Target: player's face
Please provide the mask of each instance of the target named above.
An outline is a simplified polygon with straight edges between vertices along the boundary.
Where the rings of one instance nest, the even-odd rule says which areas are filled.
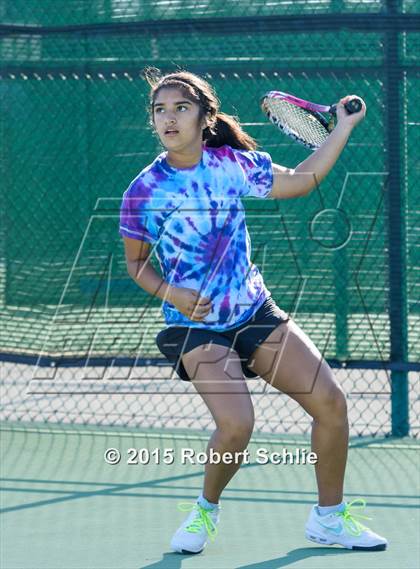
[[[201,145],[202,141],[202,130],[206,127],[205,119],[199,121],[199,105],[187,99],[180,90],[172,88],[164,88],[159,91],[154,103],[153,112],[153,117],[155,128],[163,146],[169,151],[176,152],[180,152],[194,148]]]

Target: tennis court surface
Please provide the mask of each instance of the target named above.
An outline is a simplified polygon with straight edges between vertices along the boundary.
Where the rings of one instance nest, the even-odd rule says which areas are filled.
[[[420,14],[415,0],[260,0],[227,2],[223,0],[1,0],[0,77],[0,175],[5,192],[0,213],[0,383],[1,569],[274,569],[282,567],[319,569],[420,569],[419,471],[420,397],[419,211],[418,152],[420,73]],[[243,128],[276,163],[295,169],[311,152],[271,124],[259,105],[263,94],[275,90],[331,106],[349,93],[362,98],[368,109],[327,178],[304,199],[243,199],[253,259],[278,306],[290,313],[327,359],[347,396],[351,441],[346,477],[345,500],[366,499],[366,524],[390,541],[384,552],[352,552],[337,546],[327,548],[305,541],[304,527],[310,508],[317,500],[313,465],[261,463],[269,453],[309,451],[311,419],[296,402],[258,380],[248,380],[257,419],[248,459],[224,490],[218,536],[200,556],[172,554],[169,541],[186,514],[176,508],[180,502],[194,502],[202,488],[204,465],[181,457],[204,451],[214,426],[210,413],[191,385],[176,379],[154,340],[165,324],[160,300],[139,287],[129,276],[118,224],[122,195],[132,180],[162,151],[150,128],[148,111],[149,89],[142,70],[154,65],[164,73],[185,69],[204,78],[217,91],[222,111],[238,117]],[[162,268],[154,252],[151,261],[157,272]],[[118,464],[109,464],[119,451]]]
[[[309,509],[316,499],[313,465],[261,463],[274,452],[309,448],[307,440],[297,437],[254,437],[249,446],[249,464],[244,464],[223,493],[221,518],[218,537],[199,555],[182,555],[171,552],[169,546],[171,536],[185,515],[177,509],[177,503],[194,501],[202,488],[203,466],[181,460],[186,455],[196,462],[207,443],[207,433],[190,430],[161,433],[93,428],[36,425],[26,426],[9,424],[1,430],[2,448],[2,540],[1,567],[5,569],[129,569],[152,568],[272,569],[289,566],[296,568],[339,568],[370,567],[415,569],[419,567],[419,446],[411,439],[353,440],[347,469],[346,500],[364,497],[368,504],[367,515],[374,519],[367,524],[389,539],[389,549],[383,552],[352,552],[336,546],[326,548],[305,541],[304,526]],[[121,461],[116,466],[106,463],[104,453],[111,448],[121,451]],[[173,457],[173,464],[163,464],[164,449]],[[148,464],[128,464],[128,460],[142,462]]]

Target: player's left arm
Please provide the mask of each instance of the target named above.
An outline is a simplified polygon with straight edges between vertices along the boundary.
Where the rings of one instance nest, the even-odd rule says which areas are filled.
[[[337,106],[337,125],[322,145],[294,169],[287,168],[273,163],[273,187],[267,197],[278,199],[285,199],[305,196],[318,186],[334,166],[346,144],[354,126],[364,118],[366,110],[365,103],[359,113],[348,115],[344,108],[344,104],[351,95],[340,100]]]

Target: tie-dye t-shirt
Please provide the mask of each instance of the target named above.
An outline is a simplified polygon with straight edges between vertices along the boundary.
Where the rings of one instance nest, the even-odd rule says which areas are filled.
[[[172,286],[190,288],[211,299],[212,309],[203,321],[193,321],[178,311],[174,305],[167,301],[163,301],[163,313],[167,326],[184,326],[221,331],[236,327],[251,317],[271,294],[265,285],[259,269],[250,261],[251,245],[241,198],[248,197],[265,198],[271,192],[273,179],[271,156],[265,152],[237,150],[226,145],[219,148],[211,148],[204,145],[201,160],[195,167],[184,169],[177,169],[169,165],[166,159],[167,152],[161,154],[133,180],[123,196],[120,219],[120,235],[154,244],[152,250],[158,259],[164,280]]]

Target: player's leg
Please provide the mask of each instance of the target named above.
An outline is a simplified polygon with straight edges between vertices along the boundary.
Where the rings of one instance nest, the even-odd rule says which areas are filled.
[[[254,423],[254,410],[248,389],[244,378],[240,361],[237,353],[229,347],[216,344],[205,344],[197,347],[182,356],[183,365],[189,377],[210,411],[216,423],[216,429],[212,435],[207,447],[207,455],[210,456],[211,449],[222,456],[226,453],[232,453],[233,459],[231,464],[229,460],[218,463],[206,462],[203,491],[196,504],[192,506],[192,512],[176,532],[170,544],[175,551],[199,553],[205,546],[209,537],[213,539],[217,531],[216,527],[219,516],[219,499],[223,490],[240,467],[243,460],[243,455],[251,436]]]
[[[329,366],[313,343],[294,321],[290,320],[286,323],[280,324],[254,352],[250,360],[249,368],[274,387],[296,399],[313,418],[312,437],[312,450],[317,453],[316,473],[319,495],[319,505],[313,508],[307,526],[307,537],[325,544],[339,543],[350,548],[375,549],[384,549],[387,543],[385,539],[375,534],[357,522],[348,505],[343,502],[343,485],[348,445],[348,425],[346,399]]]
[[[240,453],[246,449],[251,436],[254,424],[254,410],[246,382],[243,375],[238,354],[234,350],[221,345],[214,344],[210,345],[199,346],[183,356],[183,364],[194,386],[203,399],[215,420],[216,428],[209,442],[207,449],[208,455],[211,448],[222,454],[225,452]],[[209,502],[217,503],[223,489],[238,469],[242,461],[242,456],[238,454],[238,460],[232,463],[206,464],[203,494]]]
[[[318,456],[316,471],[319,493],[319,505],[326,506],[339,503],[343,496],[343,485],[348,443],[348,425],[345,395],[335,379],[333,373],[314,344],[292,319],[276,328],[252,355],[252,365],[247,366],[277,389],[287,394],[300,403],[313,419],[312,438],[312,449]]]

